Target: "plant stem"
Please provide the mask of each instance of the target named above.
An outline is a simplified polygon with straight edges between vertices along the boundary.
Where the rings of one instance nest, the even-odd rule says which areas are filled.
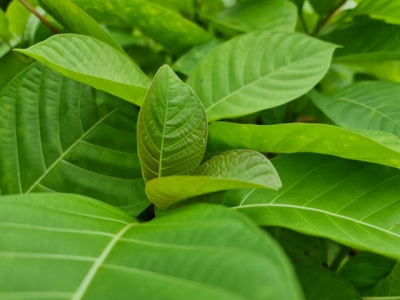
[[[336,272],[339,268],[343,260],[348,254],[350,250],[350,248],[345,246],[342,246],[340,250],[334,259],[330,266],[330,270],[334,272]]]
[[[331,20],[340,10],[341,7],[345,4],[347,0],[342,0],[339,4],[330,11],[325,18],[321,18],[312,35],[313,36],[318,36],[321,31]]]
[[[39,18],[40,21],[54,33],[57,34],[60,32],[47,20],[34,8],[28,3],[27,4],[26,0],[19,0],[21,4],[22,4],[38,18]]]

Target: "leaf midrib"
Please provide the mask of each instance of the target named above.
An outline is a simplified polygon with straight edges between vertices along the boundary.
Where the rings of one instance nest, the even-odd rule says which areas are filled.
[[[22,194],[25,194],[30,193],[36,186],[38,184],[50,173],[53,169],[70,151],[80,142],[100,124],[107,118],[112,114],[121,109],[123,108],[118,108],[113,110],[101,118],[90,128],[79,138],[69,147],[68,147],[66,151],[62,153],[58,159],[54,161],[38,179],[29,187],[27,191]]]

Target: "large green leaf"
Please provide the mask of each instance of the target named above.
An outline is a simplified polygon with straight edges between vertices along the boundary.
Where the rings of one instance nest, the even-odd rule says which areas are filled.
[[[328,238],[348,246],[380,254],[400,260],[400,201],[398,196],[400,192],[400,170],[384,166],[340,159],[335,157],[312,154],[294,154],[281,156],[273,159],[273,163],[281,177],[283,187],[278,191],[257,189],[236,191],[229,191],[224,203],[249,216],[260,225],[269,225],[285,227],[304,233]]]
[[[206,147],[207,137],[207,118],[202,104],[192,90],[177,77],[170,67],[164,65],[157,73],[153,80],[140,111],[138,122],[138,150],[143,172],[143,176],[146,181],[158,177],[192,173],[191,172],[199,166],[203,158]]]
[[[38,194],[34,195],[0,197],[0,295],[2,299],[172,299],[241,299],[278,299],[299,300],[303,298],[292,267],[277,243],[242,215],[214,205],[193,205],[166,213],[148,223],[141,224],[119,210],[100,202],[82,196],[59,194]]]
[[[400,0],[378,0],[380,1],[372,0],[363,0],[356,8],[352,13],[355,15],[362,15],[366,14],[376,19],[383,20],[389,23],[400,24]]]
[[[115,0],[107,2],[106,1],[78,0],[71,0],[86,11],[96,20],[102,23],[137,27],[145,34],[151,37],[171,50],[179,52],[187,49],[195,45],[204,43],[212,37],[202,29],[202,28],[183,17],[176,12],[151,1],[139,0]]]
[[[113,39],[103,28],[80,8],[74,4],[69,0],[65,0],[61,1],[57,0],[39,0],[40,5],[60,23],[68,30],[74,33],[91,36],[109,45],[122,52],[123,52],[122,48]]]
[[[252,0],[250,1],[240,2],[235,5],[230,7],[211,19],[215,22],[242,32],[248,32],[260,30],[270,30],[286,32],[293,32],[296,23],[297,15],[297,10],[294,4],[285,0]]]
[[[2,194],[18,194],[42,192],[65,192],[87,195],[123,208],[133,214],[139,214],[148,204],[144,191],[144,182],[141,177],[140,165],[136,150],[136,121],[138,113],[134,105],[65,77],[36,62],[15,78],[0,94],[0,188]]]
[[[279,177],[271,163],[261,154],[255,151],[241,150],[233,150],[222,154],[211,159],[203,164],[193,172],[192,176],[173,176],[154,179],[148,182],[146,186],[146,193],[150,201],[162,209],[164,209],[183,200],[208,193],[232,189],[245,188],[260,188],[277,189],[281,187],[281,183]]]
[[[323,76],[329,67],[331,56],[335,46],[300,34],[278,33],[268,31],[247,34],[228,41],[211,52],[205,58],[190,75],[187,83],[191,85],[203,103],[210,121],[223,118],[240,116],[280,105],[300,96],[312,88]]]
[[[369,130],[378,130],[394,134],[400,137],[400,105],[399,101],[400,91],[400,83],[380,81],[374,82],[360,82],[346,87],[341,90],[326,96],[313,91],[309,94],[314,103],[331,119],[337,124],[344,127],[351,128]]]
[[[142,102],[150,81],[144,73],[127,57],[114,48],[98,40],[87,36],[71,34],[63,34],[54,36],[43,42],[37,44],[27,49],[19,49],[18,51],[34,58],[42,63],[66,76],[99,89],[110,93],[138,105]]]
[[[213,154],[232,149],[253,149],[261,152],[282,153],[309,152],[334,155],[340,157],[357,160],[376,163],[400,168],[400,142],[397,136],[388,133],[376,131],[353,131],[336,126],[321,124],[311,124],[297,123],[273,125],[266,125],[238,124],[222,122],[218,122],[210,125],[209,129],[208,154]]]
[[[380,22],[368,22],[362,24],[336,31],[323,37],[324,40],[344,46],[336,51],[335,50],[334,61],[337,62],[352,63],[385,61],[396,60],[400,60],[400,44],[396,41],[400,39],[400,26],[387,24]]]

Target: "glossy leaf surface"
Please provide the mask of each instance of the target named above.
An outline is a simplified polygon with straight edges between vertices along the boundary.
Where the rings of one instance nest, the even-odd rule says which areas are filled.
[[[223,153],[209,160],[196,169],[191,176],[173,176],[160,178],[149,181],[146,186],[146,193],[150,201],[162,209],[165,209],[172,205],[189,198],[209,193],[231,189],[246,188],[252,187],[257,188],[277,189],[281,187],[279,176],[274,168],[268,160],[261,154],[255,151],[241,150],[235,150]]]
[[[207,121],[203,105],[191,89],[179,79],[169,67],[166,65],[159,70],[154,78],[141,108],[138,121],[138,150],[141,162],[144,177],[146,181],[159,177],[183,174],[189,174],[200,165],[205,151],[207,138]]]
[[[136,150],[136,129],[137,109],[132,104],[67,78],[38,63],[34,64],[16,77],[0,94],[0,187],[2,195],[44,192],[63,192],[87,195],[123,208],[133,214],[138,214],[149,204],[144,193],[144,183],[141,177],[140,165]]]
[[[83,196],[60,194],[38,194],[33,195],[1,197],[0,203],[0,297],[4,299],[17,298],[44,299],[133,299],[260,299],[284,297],[289,300],[299,300],[303,298],[291,265],[275,241],[259,229],[245,217],[220,206],[208,205],[195,205],[163,214],[150,222],[141,224],[116,208]],[[62,270],[63,277],[54,276]]]
[[[247,34],[233,39],[220,46],[206,56],[188,78],[187,83],[192,87],[203,103],[206,110],[209,121],[225,118],[241,116],[283,104],[300,96],[309,90],[320,80],[327,70],[335,46],[300,34],[280,33],[266,31]]]
[[[343,127],[368,130],[377,130],[391,133],[400,137],[400,105],[399,101],[400,93],[400,83],[381,81],[361,82],[346,87],[336,92],[326,96],[314,91],[310,92],[310,96],[314,103],[332,120],[337,124]]]
[[[278,153],[310,152],[324,154],[334,155],[339,157],[369,162],[377,163],[390,166],[400,168],[400,142],[397,136],[388,133],[376,131],[353,131],[336,126],[321,124],[311,124],[297,123],[273,125],[238,124],[222,122],[218,122],[210,125],[209,130],[209,137],[207,153],[212,154],[232,149],[253,149],[261,152]]]
[[[203,43],[211,39],[211,36],[207,33],[199,26],[183,17],[175,11],[162,6],[152,1],[134,0],[114,0],[110,2],[101,1],[95,3],[91,0],[71,0],[86,11],[97,21],[103,23],[124,26],[134,26],[138,28],[145,34],[151,37],[173,51],[179,52],[183,51],[192,46]]]
[[[123,52],[122,48],[113,39],[103,28],[80,8],[73,3],[69,0],[65,0],[61,1],[57,0],[39,0],[40,5],[60,23],[68,30],[73,33],[91,36],[109,45],[122,52]]]
[[[34,58],[40,62],[68,77],[112,94],[138,105],[142,103],[150,81],[147,77],[129,58],[110,46],[98,40],[87,36],[73,34],[55,35],[54,36],[27,49],[19,49],[18,51]]]
[[[235,5],[230,7],[222,12],[215,18],[213,20],[228,27],[244,32],[250,32],[260,30],[270,30],[284,32],[293,32],[296,23],[297,15],[296,17],[297,11],[295,5],[288,1],[284,0],[250,0],[252,1],[240,2]]]
[[[327,238],[357,249],[365,250],[400,260],[400,201],[398,196],[400,192],[400,187],[397,183],[400,179],[400,171],[394,168],[340,159],[335,157],[312,154],[296,154],[280,156],[272,160],[281,178],[283,187],[279,191],[265,190],[244,190],[235,193],[231,191],[226,197],[225,205],[234,206],[234,209],[247,215],[260,225],[268,226],[272,225],[284,227],[304,233]]]

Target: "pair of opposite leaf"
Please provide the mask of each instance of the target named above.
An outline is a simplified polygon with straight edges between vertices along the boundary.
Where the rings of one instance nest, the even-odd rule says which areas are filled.
[[[208,193],[239,188],[264,188],[277,189],[281,187],[281,182],[276,171],[270,162],[261,154],[255,151],[247,150],[236,150],[225,152],[201,164],[206,148],[208,129],[207,117],[202,103],[191,89],[176,76],[172,69],[165,65],[159,69],[155,76],[148,91],[140,111],[137,128],[138,136],[138,151],[142,168],[143,176],[146,182],[146,193],[150,201],[162,209],[166,209],[172,205],[183,200]]]

